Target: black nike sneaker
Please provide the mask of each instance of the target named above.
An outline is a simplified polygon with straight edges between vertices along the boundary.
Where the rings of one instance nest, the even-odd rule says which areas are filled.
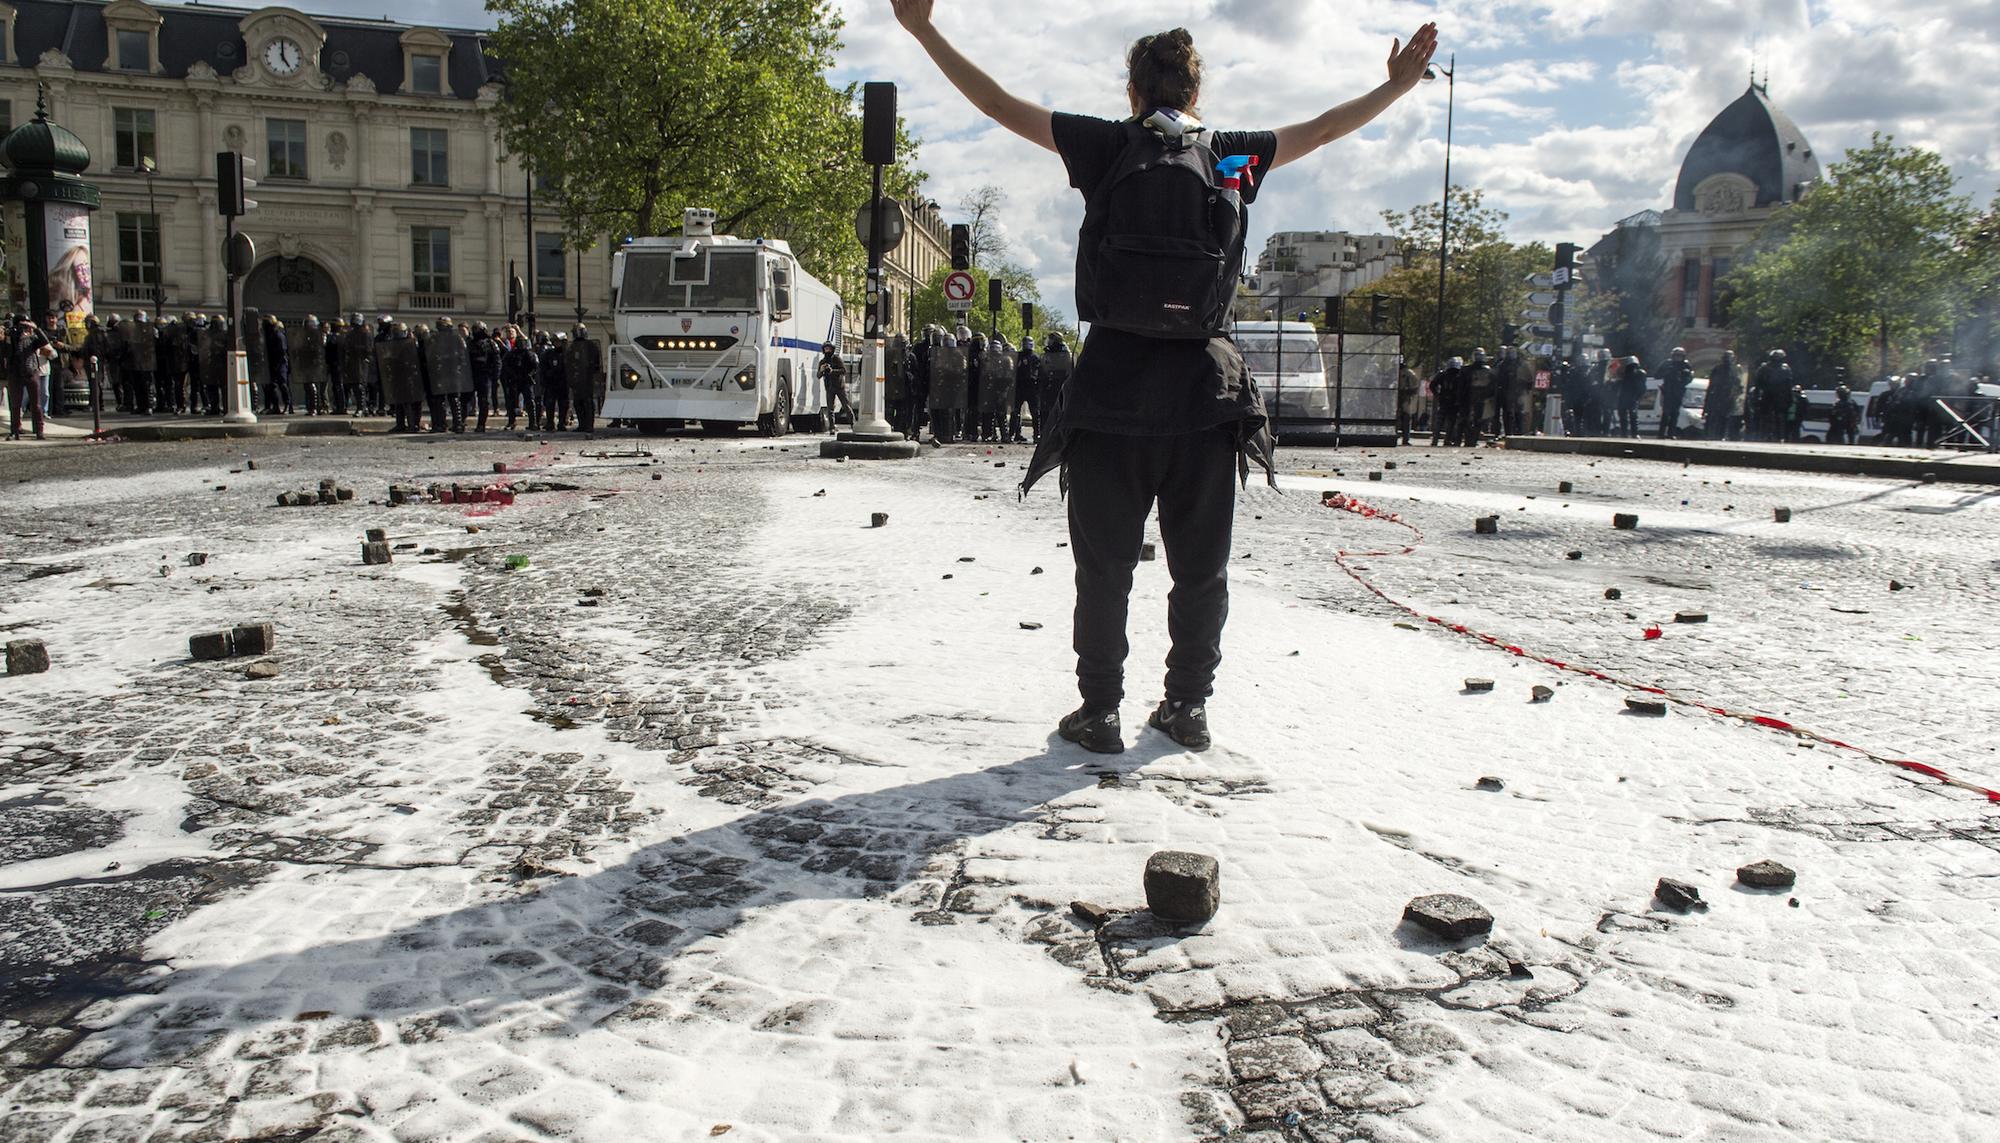
[[[1179,702],[1164,700],[1148,718],[1148,725],[1165,733],[1180,745],[1194,751],[1206,750],[1211,744],[1204,704],[1199,702]]]
[[[1119,713],[1115,707],[1094,708],[1086,705],[1066,716],[1059,722],[1058,733],[1061,738],[1080,745],[1093,752],[1106,754],[1121,753],[1125,750]]]

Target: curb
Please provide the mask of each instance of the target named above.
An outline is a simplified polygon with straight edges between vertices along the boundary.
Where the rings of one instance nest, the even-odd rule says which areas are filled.
[[[1909,456],[1888,452],[1876,456],[1814,451],[1808,446],[1795,449],[1746,449],[1710,446],[1678,441],[1603,438],[1523,437],[1507,439],[1504,446],[1509,451],[1614,457],[1688,464],[1715,465],[1851,475],[1892,477],[1917,481],[1933,480],[2000,485],[2000,463],[1986,454],[1967,454],[1940,458],[1934,455]]]
[[[130,442],[164,442],[244,438],[264,438],[294,436],[338,436],[361,435],[362,429],[354,420],[304,420],[239,424],[208,422],[107,426],[106,432]]]

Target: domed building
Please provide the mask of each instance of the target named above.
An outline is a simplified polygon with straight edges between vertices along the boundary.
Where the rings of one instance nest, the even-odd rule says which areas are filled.
[[[1799,200],[1821,177],[1821,164],[1797,124],[1770,101],[1766,86],[1754,84],[1712,120],[1696,138],[1682,164],[1671,207],[1661,214],[1657,234],[1668,275],[1662,298],[1680,335],[1676,343],[1686,347],[1698,368],[1705,369],[1734,345],[1730,332],[1713,326],[1716,283],[1728,274],[1739,251],[1751,241],[1776,210]]]
[[[1685,347],[1698,371],[1704,372],[1735,344],[1732,332],[1715,325],[1717,283],[1727,276],[1742,250],[1778,209],[1797,201],[1821,178],[1821,162],[1797,125],[1770,101],[1766,85],[1754,83],[1698,133],[1681,164],[1671,205],[1663,211],[1648,210],[1625,219],[1589,249],[1596,266],[1592,276],[1625,295],[1627,333],[1613,351],[1637,353],[1650,365],[1664,358],[1673,345]]]

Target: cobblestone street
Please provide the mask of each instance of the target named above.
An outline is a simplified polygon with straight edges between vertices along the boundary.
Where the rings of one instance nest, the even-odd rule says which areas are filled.
[[[1050,733],[1075,702],[1067,637],[1071,568],[1056,483],[1016,499],[1027,450],[952,446],[899,466],[821,461],[811,440],[504,436],[54,446],[0,451],[0,631],[48,645],[49,673],[0,677],[0,1142],[731,1140],[2000,1140],[2000,803],[1978,791],[2000,788],[2000,493],[1972,487],[1478,450],[1285,450],[1281,486],[1241,494],[1214,750],[1190,755],[1143,726],[1165,642],[1165,561],[1139,565],[1123,756],[1088,755]],[[1165,848],[1218,856],[1224,907],[1206,927],[1177,929],[1146,912],[1140,871]],[[1496,919],[1490,939],[1446,943],[1400,920],[1410,898],[1447,891],[1475,898]],[[189,636],[269,621],[271,654],[196,662]],[[1733,871],[1763,857],[1799,871],[1792,891],[1746,889]],[[1652,897],[1661,876],[1695,882],[1712,907],[1683,915]],[[389,506],[390,486],[457,486],[481,498]],[[353,501],[273,507],[326,477],[357,490]],[[1322,506],[1332,489],[1421,530]],[[1664,691],[1665,717],[1630,712],[1630,683]],[[393,563],[361,563],[368,528],[385,529]]]

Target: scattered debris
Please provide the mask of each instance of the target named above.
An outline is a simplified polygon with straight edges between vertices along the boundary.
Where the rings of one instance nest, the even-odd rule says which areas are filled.
[[[1405,906],[1403,918],[1446,940],[1460,940],[1489,934],[1494,923],[1491,914],[1470,898],[1454,894],[1433,894],[1414,899]]]
[[[1624,700],[1626,708],[1633,713],[1650,716],[1663,717],[1667,712],[1667,705],[1663,700],[1633,697],[1629,697]]]
[[[496,474],[505,474],[508,470],[508,463],[501,461],[494,461],[492,467],[492,471]]]
[[[1482,776],[1475,782],[1475,788],[1482,791],[1497,792],[1504,790],[1504,784],[1501,778],[1493,776]]]
[[[1531,703],[1542,703],[1550,701],[1555,693],[1553,689],[1545,685],[1538,684],[1531,687]]]
[[[1675,911],[1685,913],[1693,910],[1706,911],[1709,906],[1701,897],[1699,889],[1688,883],[1671,878],[1662,877],[1656,885],[1655,896],[1664,906]]]
[[[1766,859],[1739,868],[1736,872],[1738,881],[1747,886],[1766,889],[1791,889],[1797,880],[1795,872],[1782,864]]]
[[[1642,632],[1644,640],[1649,641],[1658,640],[1663,638],[1663,630],[1658,624],[1653,624],[1645,627]],[[1631,617],[1628,612],[1628,618]]]
[[[1421,630],[1416,625],[1405,621],[1397,621],[1392,625],[1399,629],[1411,631]]]
[[[385,565],[393,562],[390,547],[384,540],[369,540],[362,545],[361,558],[364,565]]]
[[[1613,528],[1619,530],[1632,530],[1637,528],[1639,519],[1636,513],[1615,513],[1613,520]]]
[[[191,552],[185,558],[186,565],[191,567],[202,566],[206,564],[209,558],[209,554],[202,552]]]
[[[1486,678],[1466,678],[1463,684],[1465,693],[1487,693],[1492,691],[1495,686],[1494,680]]]
[[[529,557],[522,555],[510,555],[505,558],[504,567],[510,571],[526,569],[530,563]]]
[[[1156,560],[1156,545],[1150,542],[1142,543],[1139,559],[1142,563]]]
[[[43,641],[34,639],[8,640],[5,650],[7,676],[45,673],[50,669],[50,658]]]
[[[227,631],[198,634],[189,639],[189,653],[191,658],[200,661],[220,660],[231,657],[234,653],[231,633]]]
[[[1583,557],[1583,552],[1580,550],[1571,550],[1566,553],[1566,558],[1572,561],[1580,561]]]
[[[1571,494],[1573,491],[1573,482],[1569,481],[1561,481],[1558,485],[1558,490],[1559,494]]]
[[[275,624],[267,623],[239,625],[231,630],[231,639],[235,655],[264,655],[270,653],[275,641]]]
[[[889,515],[884,512],[876,512],[871,514],[870,521],[871,528],[881,528],[886,526],[889,521]]]
[[[1044,574],[1044,568],[1037,566],[1032,568],[1029,574],[1032,576]]]
[[[1219,865],[1215,857],[1183,851],[1160,851],[1150,856],[1145,867],[1144,884],[1148,907],[1155,917],[1172,922],[1201,924],[1212,918],[1220,906]]]
[[[1792,509],[1785,507],[1774,508],[1774,521],[1777,523],[1789,523],[1792,518]]]
[[[1374,482],[1379,482],[1383,480],[1383,472],[1379,470],[1370,470],[1367,479]]]
[[[1622,599],[1622,589],[1615,587],[1607,587],[1604,592],[1604,599],[1611,601],[1616,601]]]
[[[1476,518],[1475,523],[1475,533],[1480,534],[1497,534],[1498,528],[1498,515],[1490,515]]]
[[[1678,611],[1675,616],[1675,622],[1681,624],[1693,624],[1706,623],[1708,619],[1708,613],[1697,611]]]
[[[1908,586],[1896,580],[1891,580],[1889,586],[1889,591],[1896,592],[1906,590]]]
[[[281,673],[278,664],[269,660],[261,660],[246,667],[245,674],[247,678],[259,680],[268,680],[276,677]]]
[[[1070,903],[1070,910],[1077,918],[1094,927],[1100,927],[1109,921],[1113,915],[1112,911],[1090,902],[1078,900]]]
[[[1021,621],[1019,624],[1020,629],[1028,631],[1037,631],[1043,629],[1043,623],[1032,621]]]
[[[364,534],[364,539],[369,542],[386,542],[387,538],[386,530],[379,527],[367,528]]]

